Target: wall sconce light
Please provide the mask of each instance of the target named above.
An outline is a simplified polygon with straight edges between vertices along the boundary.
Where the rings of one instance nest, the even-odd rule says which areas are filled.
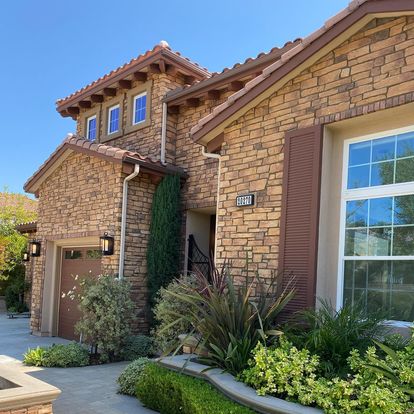
[[[29,262],[30,260],[30,255],[28,251],[27,251],[23,253],[23,259],[22,257],[23,262]]]
[[[114,239],[111,235],[110,237],[106,231],[103,236],[100,237],[101,250],[103,255],[106,256],[113,255],[114,251]]]
[[[41,252],[41,244],[39,241],[33,240],[34,241],[30,242],[30,255],[33,257],[39,257]]]

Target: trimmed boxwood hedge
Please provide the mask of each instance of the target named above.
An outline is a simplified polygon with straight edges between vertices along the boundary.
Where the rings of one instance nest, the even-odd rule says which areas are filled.
[[[253,411],[230,400],[221,394],[209,384],[202,380],[197,379],[175,372],[169,370],[153,363],[146,366],[137,383],[136,390],[137,398],[148,408],[158,411],[162,414],[253,414]]]

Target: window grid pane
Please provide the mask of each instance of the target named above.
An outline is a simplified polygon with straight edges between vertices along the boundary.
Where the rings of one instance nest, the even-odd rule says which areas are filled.
[[[117,107],[109,109],[109,126],[108,130],[109,134],[112,133],[117,132],[119,127],[119,107]]]
[[[87,136],[88,140],[93,141],[96,139],[96,117],[93,117],[88,119],[88,132]]]
[[[347,189],[352,189],[409,182],[414,181],[414,132],[350,144],[349,148]]]
[[[145,121],[146,117],[146,93],[145,95],[137,96],[134,100],[134,124],[136,124]]]

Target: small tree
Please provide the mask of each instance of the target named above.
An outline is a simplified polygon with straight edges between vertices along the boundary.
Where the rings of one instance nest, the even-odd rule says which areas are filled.
[[[133,317],[133,303],[130,297],[130,286],[127,281],[117,279],[109,275],[103,275],[96,278],[89,277],[82,280],[80,284],[80,292],[77,296],[79,300],[79,308],[82,313],[81,319],[75,326],[75,331],[82,336],[83,341],[90,344],[97,354],[99,349],[101,360],[116,360],[119,356],[121,350],[126,340],[130,334],[130,324]],[[72,290],[69,295],[75,296]]]
[[[159,185],[155,193],[152,208],[152,213],[149,240],[147,254],[148,278],[148,283],[150,304],[154,305],[156,295],[160,288],[169,284],[179,273],[180,243],[181,226],[180,203],[180,180],[178,176],[166,176]]]

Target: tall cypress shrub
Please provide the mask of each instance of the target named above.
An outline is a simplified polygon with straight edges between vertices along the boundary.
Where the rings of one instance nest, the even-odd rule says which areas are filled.
[[[154,303],[155,296],[160,288],[169,284],[172,279],[178,275],[179,271],[180,247],[181,220],[180,203],[180,178],[177,176],[166,176],[159,184],[154,195],[150,228],[149,242],[147,252],[148,283],[149,293],[149,299],[151,307]]]

